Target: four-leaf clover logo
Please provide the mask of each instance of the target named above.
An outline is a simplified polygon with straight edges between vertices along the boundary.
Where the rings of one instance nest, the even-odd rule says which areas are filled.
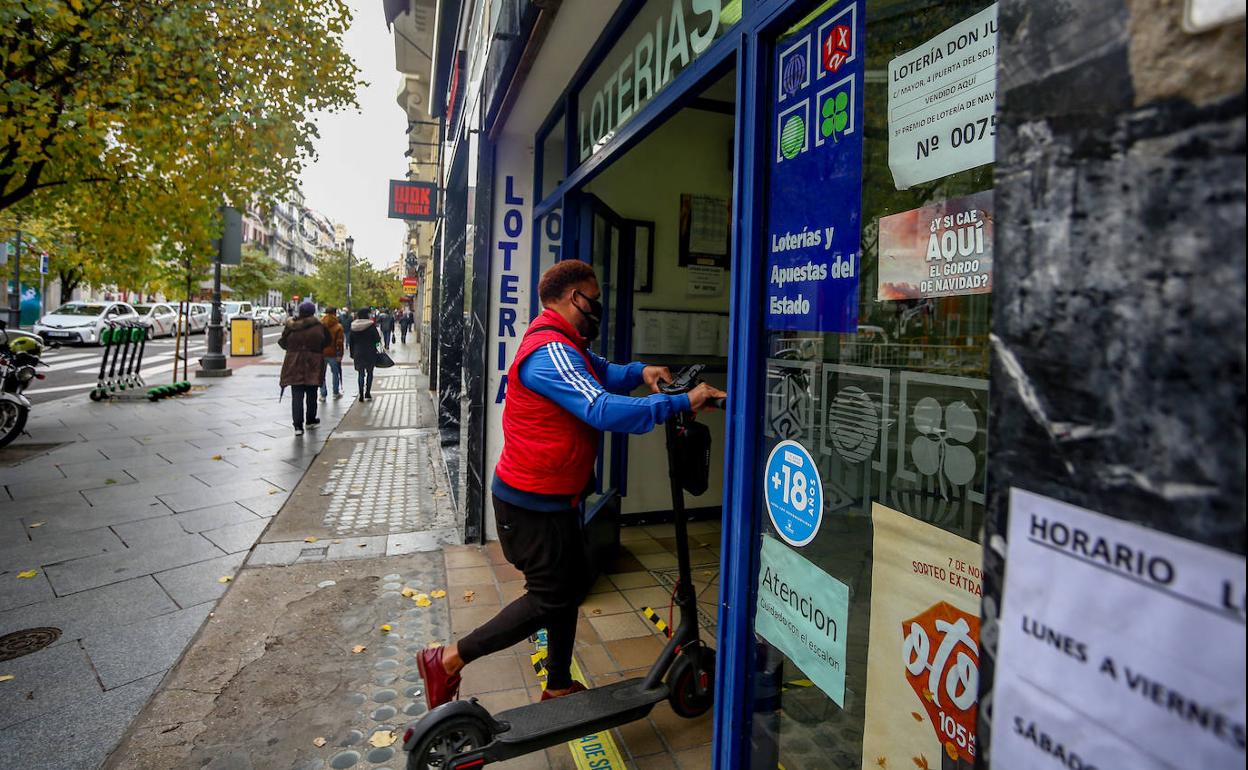
[[[847,110],[849,99],[848,94],[843,90],[837,92],[834,97],[829,98],[823,102],[821,109],[823,119],[821,123],[821,132],[824,137],[834,137],[844,132],[848,124],[849,118]]]
[[[953,402],[943,409],[936,399],[926,396],[916,404],[913,414],[914,424],[921,435],[914,439],[911,446],[915,467],[926,476],[938,475],[942,495],[947,496],[946,479],[955,486],[965,486],[973,479],[977,469],[975,454],[965,445],[974,439],[978,430],[978,422],[974,413],[963,401]]]

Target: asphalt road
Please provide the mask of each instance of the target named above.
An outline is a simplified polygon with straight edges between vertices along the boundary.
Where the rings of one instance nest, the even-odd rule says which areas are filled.
[[[93,346],[65,346],[45,350],[44,361],[50,366],[38,368],[46,379],[35,381],[26,392],[31,401],[37,404],[81,393],[84,399],[97,382],[103,348]],[[172,382],[174,362],[174,339],[160,338],[148,342],[144,352],[141,374],[148,386]],[[206,352],[206,337],[203,333],[191,336],[189,354],[192,379],[200,357]],[[264,330],[264,343],[266,351],[275,344],[281,332],[281,327],[271,327]]]

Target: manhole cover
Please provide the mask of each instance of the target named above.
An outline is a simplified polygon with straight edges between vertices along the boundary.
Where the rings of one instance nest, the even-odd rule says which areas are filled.
[[[40,627],[23,630],[0,636],[0,661],[6,661],[27,655],[38,651],[52,644],[58,640],[62,633],[60,629],[51,627]]]

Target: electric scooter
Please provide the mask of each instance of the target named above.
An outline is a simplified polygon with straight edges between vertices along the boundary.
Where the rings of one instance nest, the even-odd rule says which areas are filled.
[[[673,600],[681,616],[674,632],[647,675],[490,715],[476,698],[446,703],[429,712],[404,732],[403,747],[408,753],[407,770],[462,770],[527,754],[644,718],[659,701],[668,700],[676,714],[689,719],[702,715],[712,707],[715,654],[699,637],[696,597],[692,582],[683,489],[695,494],[705,491],[709,457],[709,434],[687,412],[667,421],[665,427],[669,477],[675,523],[679,576]],[[684,369],[660,390],[669,394],[686,393],[700,382],[701,364]],[[722,398],[713,405],[723,409]]]

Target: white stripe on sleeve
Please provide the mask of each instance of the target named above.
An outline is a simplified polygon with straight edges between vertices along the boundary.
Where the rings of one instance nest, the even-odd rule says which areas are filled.
[[[567,352],[566,346],[559,344],[555,354],[562,358],[568,372],[581,383],[584,392],[589,392],[591,401],[604,391],[595,382],[590,380],[581,372],[575,368]]]
[[[574,372],[561,356],[562,347],[560,343],[551,342],[546,345],[545,349],[552,363],[564,381],[592,403],[595,394],[585,388],[584,384],[576,377]]]

